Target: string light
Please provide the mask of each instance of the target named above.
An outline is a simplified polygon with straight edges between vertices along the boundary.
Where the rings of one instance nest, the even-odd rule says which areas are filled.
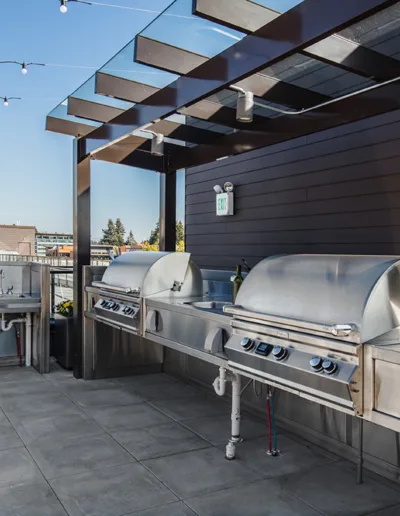
[[[7,107],[9,106],[9,100],[21,100],[21,98],[17,97],[10,97],[4,96],[6,97],[0,97],[3,101],[4,106]]]
[[[60,10],[64,15],[67,11],[67,3],[71,2],[80,3],[88,5],[93,5],[107,7],[143,12],[159,15],[162,15],[175,17],[188,19],[192,19],[192,16],[181,15],[170,13],[166,13],[149,9],[134,7],[125,6],[100,2],[89,2],[82,0],[59,0],[61,5],[60,6]]]
[[[28,66],[45,66],[45,64],[41,63],[32,62],[28,62],[8,61],[0,61],[0,64],[16,64],[19,66],[21,66],[21,71],[23,75],[26,75],[28,72]]]

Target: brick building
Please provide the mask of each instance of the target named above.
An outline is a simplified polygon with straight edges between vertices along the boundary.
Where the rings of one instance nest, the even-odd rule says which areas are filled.
[[[33,255],[35,251],[35,246],[36,226],[6,225],[0,225],[0,254],[3,252],[14,252],[23,255]]]

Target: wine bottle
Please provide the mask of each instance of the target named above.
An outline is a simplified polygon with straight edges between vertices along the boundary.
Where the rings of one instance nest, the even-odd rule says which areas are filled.
[[[234,304],[236,302],[236,298],[240,288],[243,282],[243,279],[241,271],[241,265],[238,264],[236,268],[236,275],[233,280],[233,300]]]

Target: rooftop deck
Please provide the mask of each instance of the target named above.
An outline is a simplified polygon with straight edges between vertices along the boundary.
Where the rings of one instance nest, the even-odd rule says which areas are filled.
[[[242,427],[245,440],[238,448],[236,461],[229,462],[224,459],[224,445],[229,435],[230,406],[213,396],[209,396],[196,388],[163,374],[86,382],[74,379],[70,373],[55,367],[50,374],[43,376],[30,369],[3,369],[0,378],[0,516],[118,516],[127,515],[158,516],[242,516],[347,515],[395,516],[400,514],[400,487],[366,471],[364,485],[356,485],[353,465],[280,431],[278,444],[283,454],[276,458],[267,457],[267,429],[264,423],[245,414]]]

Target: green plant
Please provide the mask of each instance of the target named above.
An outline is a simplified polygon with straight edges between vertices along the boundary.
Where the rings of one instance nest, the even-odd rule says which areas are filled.
[[[73,315],[73,301],[71,300],[67,300],[56,305],[56,308],[57,312],[66,317],[72,317]]]

